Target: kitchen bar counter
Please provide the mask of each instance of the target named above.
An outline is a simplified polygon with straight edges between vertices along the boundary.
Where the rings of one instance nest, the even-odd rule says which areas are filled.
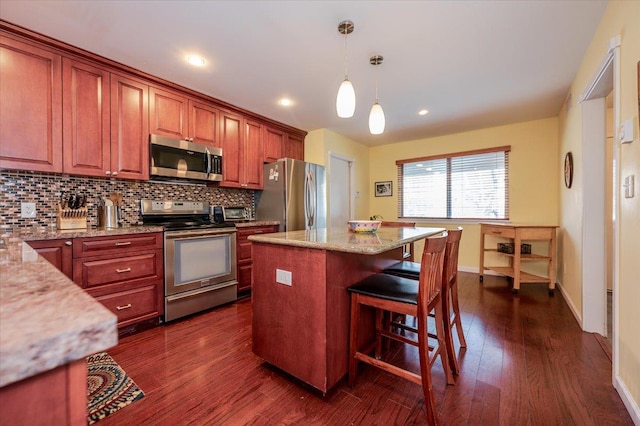
[[[70,280],[19,238],[6,236],[2,239],[6,244],[6,248],[0,249],[0,388],[78,360],[116,345],[118,341],[116,324],[117,318],[101,304]]]
[[[445,228],[408,227],[404,228],[380,227],[376,233],[354,233],[349,231],[345,228],[338,228],[296,231],[250,236],[249,241],[290,246],[360,254],[374,255],[386,252],[412,242],[443,232]]]
[[[350,307],[350,298],[347,287],[385,268],[402,259],[404,245],[442,232],[444,228],[381,228],[374,234],[354,234],[342,229],[322,229],[315,231],[298,231],[251,236],[253,257],[252,318],[252,340],[254,353],[271,364],[325,393],[335,385],[347,372]],[[374,316],[362,322],[362,343],[372,333]]]

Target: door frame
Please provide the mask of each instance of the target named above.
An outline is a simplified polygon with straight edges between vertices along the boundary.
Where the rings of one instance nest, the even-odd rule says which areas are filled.
[[[354,166],[356,161],[354,158],[330,151],[328,153],[328,164],[327,171],[330,177],[327,179],[328,185],[327,210],[328,212],[327,217],[328,227],[332,227],[331,220],[331,193],[332,195],[331,184],[332,162],[334,159],[344,161],[349,164],[349,181],[348,185],[349,201],[349,217],[351,220],[354,216],[354,176]]]
[[[621,182],[619,170],[615,165],[620,164],[620,147],[617,142],[620,125],[620,54],[621,36],[617,35],[609,40],[607,51],[598,69],[586,87],[579,101],[583,106],[582,127],[583,177],[592,169],[599,170],[604,168],[603,159],[599,149],[603,152],[606,141],[606,133],[596,145],[597,140],[600,136],[600,115],[605,121],[606,113],[605,97],[613,91],[613,173],[614,190],[613,195],[614,220],[613,229],[613,273],[612,358],[612,377],[614,385],[619,374],[619,341],[617,332],[619,324],[618,306],[619,300],[619,248],[620,234],[619,219],[620,209],[619,190]],[[593,244],[594,239],[600,234],[604,236],[604,216],[598,214],[588,215],[583,212],[596,211],[603,206],[604,194],[599,194],[601,188],[604,193],[604,169],[601,178],[602,187],[593,193],[588,183],[595,182],[591,177],[585,182],[583,188],[582,260],[582,327],[584,331],[596,332],[606,336],[606,286],[604,274],[606,266],[604,252],[604,238],[600,240],[601,244]],[[588,273],[595,273],[601,280],[588,280]],[[585,188],[590,188],[588,193]]]

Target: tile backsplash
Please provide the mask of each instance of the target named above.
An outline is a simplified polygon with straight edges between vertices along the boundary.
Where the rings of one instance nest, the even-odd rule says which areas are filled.
[[[144,198],[151,199],[173,199],[203,201],[208,201],[213,205],[249,207],[254,212],[254,191],[248,190],[220,188],[199,184],[152,181],[135,181],[95,178],[64,175],[2,170],[0,174],[0,234],[12,231],[17,228],[28,228],[32,229],[56,227],[57,206],[63,193],[69,196],[71,193],[86,194],[89,213],[89,226],[97,226],[97,199],[108,198],[111,193],[118,192],[123,196],[122,212],[124,224],[134,224],[140,222],[140,200]],[[20,214],[21,202],[36,202],[36,218],[22,219]]]

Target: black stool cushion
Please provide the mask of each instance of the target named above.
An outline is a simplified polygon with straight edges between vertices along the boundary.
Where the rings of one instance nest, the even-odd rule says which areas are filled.
[[[417,305],[418,285],[418,281],[388,274],[382,273],[377,273],[349,287],[348,291],[389,300]]]
[[[400,276],[413,279],[419,279],[421,264],[417,262],[405,261],[401,261],[387,268],[382,271],[384,273]]]

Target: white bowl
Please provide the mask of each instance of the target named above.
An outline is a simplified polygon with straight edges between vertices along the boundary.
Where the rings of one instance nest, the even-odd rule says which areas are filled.
[[[357,233],[371,233],[376,232],[381,225],[382,221],[374,220],[349,220],[348,223],[349,231]]]

